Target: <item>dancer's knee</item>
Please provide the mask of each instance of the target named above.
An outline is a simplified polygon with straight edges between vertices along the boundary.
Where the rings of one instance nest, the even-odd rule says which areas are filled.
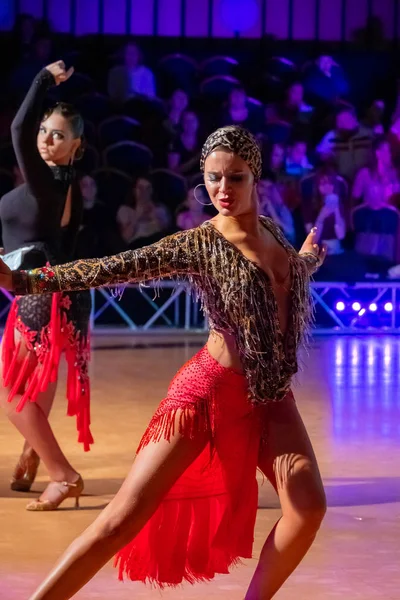
[[[325,516],[327,508],[325,494],[323,488],[319,490],[308,491],[297,506],[295,502],[294,502],[290,509],[285,511],[285,517],[290,519],[298,533],[305,536],[315,536],[319,529]]]
[[[282,461],[281,469],[274,468],[280,483],[280,494],[284,516],[292,521],[296,528],[307,534],[315,534],[320,527],[327,510],[325,493],[318,469],[315,463],[307,458],[297,456],[290,460]],[[287,468],[282,468],[284,463]]]

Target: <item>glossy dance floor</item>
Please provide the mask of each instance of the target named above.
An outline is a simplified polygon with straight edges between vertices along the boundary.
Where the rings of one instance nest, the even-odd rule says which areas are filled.
[[[318,539],[307,557],[276,598],[280,600],[398,600],[400,596],[400,337],[338,337],[315,340],[309,356],[303,356],[304,369],[295,388],[298,403],[315,447],[327,491],[329,510]],[[86,483],[86,493],[82,500],[82,511],[72,511],[72,501],[55,513],[30,513],[23,510],[30,494],[11,493],[7,484],[20,449],[19,437],[2,416],[0,420],[0,596],[2,600],[25,600],[64,548],[98,513],[116,491],[129,467],[139,438],[158,401],[164,396],[169,381],[179,366],[198,349],[198,341],[176,346],[176,340],[159,339],[154,346],[137,346],[126,338],[120,339],[96,338],[93,365],[93,430],[97,442],[90,454],[84,454],[75,443],[74,421],[64,417],[65,406],[61,388],[52,419],[56,432],[72,462],[82,474]],[[256,562],[254,559],[233,570],[231,575],[218,577],[214,582],[160,593],[140,584],[119,583],[111,566],[106,566],[76,598],[88,600],[149,600],[157,598],[195,600],[217,598],[221,600],[242,600]],[[254,553],[256,558],[268,531],[279,516],[279,506],[272,488],[266,483],[261,487]],[[34,489],[39,492],[46,483],[42,470]]]

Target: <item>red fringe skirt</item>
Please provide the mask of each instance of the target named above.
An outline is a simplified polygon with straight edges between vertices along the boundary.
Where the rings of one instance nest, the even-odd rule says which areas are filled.
[[[262,431],[262,411],[249,403],[246,379],[243,375],[222,366],[204,348],[180,369],[170,385],[167,398],[162,401],[140,443],[138,451],[149,443],[155,443],[162,438],[169,439],[175,433],[177,410],[181,415],[179,422],[179,433],[192,439],[199,432],[207,432],[210,440],[204,450],[173,486],[155,513],[136,537],[117,554],[115,562],[121,580],[126,576],[132,580],[152,583],[160,587],[179,585],[184,580],[191,583],[210,580],[218,573],[228,573],[230,567],[243,558],[251,558],[258,497],[256,474]]]
[[[60,356],[64,351],[68,368],[67,389],[67,415],[76,417],[79,442],[83,444],[85,452],[89,450],[93,440],[90,428],[90,385],[88,367],[90,356],[89,322],[91,305],[89,292],[77,292],[69,294],[61,293],[32,296],[16,297],[13,302],[8,317],[2,341],[2,357],[3,385],[10,389],[8,400],[12,401],[17,393],[23,394],[16,408],[18,412],[22,410],[27,402],[35,402],[40,392],[45,392],[49,384],[57,380]],[[28,352],[20,352],[23,344]]]

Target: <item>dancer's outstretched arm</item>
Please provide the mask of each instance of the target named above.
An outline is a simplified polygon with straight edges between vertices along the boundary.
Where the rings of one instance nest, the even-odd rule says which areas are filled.
[[[156,243],[137,250],[130,250],[116,255],[98,259],[86,259],[74,261],[63,265],[44,267],[27,271],[12,271],[0,260],[0,287],[13,291],[18,295],[35,294],[64,291],[72,291],[133,282],[142,282],[177,275],[195,275],[199,273],[201,255],[198,251],[196,230],[188,230],[167,237]]]

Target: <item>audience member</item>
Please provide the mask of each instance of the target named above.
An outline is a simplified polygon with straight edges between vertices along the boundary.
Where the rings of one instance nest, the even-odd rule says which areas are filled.
[[[386,198],[382,195],[380,187],[372,185],[367,191],[364,203],[353,210],[352,222],[355,239],[355,251],[365,258],[367,275],[384,276],[389,268],[399,262],[399,234],[400,214],[396,208],[388,204]]]
[[[353,187],[352,195],[354,204],[358,204],[368,196],[370,188],[374,187],[376,194],[383,198],[386,202],[395,206],[399,206],[400,196],[400,179],[398,170],[393,164],[389,142],[384,138],[378,138],[373,145],[373,149],[374,153],[369,166],[362,169],[357,173]]]
[[[307,143],[302,140],[295,140],[288,146],[284,169],[286,174],[300,179],[310,173],[313,169],[313,167],[308,160],[307,153]]]
[[[246,92],[243,87],[236,87],[230,92],[228,99],[227,106],[223,112],[219,125],[221,126],[230,125],[239,125],[249,130],[254,133],[258,132],[260,126],[259,111],[250,106]]]
[[[125,248],[118,234],[116,223],[113,222],[105,204],[99,200],[96,181],[90,175],[82,174],[79,178],[79,185],[83,203],[83,211],[82,224],[78,233],[76,245],[76,258],[91,258],[100,257],[110,253],[119,252]]]
[[[333,188],[331,193],[335,194],[338,198],[339,205],[343,214],[346,223],[350,224],[350,213],[349,190],[347,182],[339,176],[334,165],[328,164],[324,164],[319,167],[316,172],[309,175],[303,178],[300,183],[301,202],[303,219],[305,224],[306,231],[310,231],[317,219],[320,211],[324,203],[328,184]]]
[[[130,42],[124,47],[123,58],[123,64],[113,67],[110,71],[108,77],[108,91],[109,95],[114,101],[122,103],[135,94],[144,96],[150,98],[154,98],[156,94],[155,78],[153,72],[143,64],[143,57],[140,49],[134,42]]]
[[[290,85],[286,92],[285,99],[281,107],[278,106],[277,111],[282,120],[289,123],[294,126],[305,125],[309,125],[313,110],[311,106],[305,103],[304,98],[304,88],[302,82],[296,81]]]
[[[162,204],[155,201],[153,195],[153,187],[151,181],[144,177],[139,177],[135,184],[132,198],[128,198],[126,204],[122,205],[118,211],[117,216],[117,220],[121,227],[124,240],[130,248],[140,247],[158,240],[170,230],[171,224],[171,218],[168,209]],[[130,212],[126,207],[132,209]]]
[[[181,121],[181,130],[170,151],[175,157],[179,156],[179,166],[174,169],[187,176],[196,174],[198,171],[202,141],[199,137],[199,120],[197,114],[192,111],[186,111],[182,114]],[[172,165],[176,162],[172,159]],[[171,169],[171,161],[169,164]]]
[[[371,158],[372,150],[373,132],[369,129],[359,123],[354,109],[350,107],[342,107],[337,114],[335,129],[327,133],[316,148],[322,160],[334,159],[337,165],[339,174],[351,181],[358,170],[368,164]]]
[[[199,187],[189,189],[185,202],[177,209],[176,224],[178,229],[183,230],[191,229],[200,225],[205,221],[206,221],[209,216],[205,211],[205,207],[210,201],[204,186],[197,186]]]
[[[274,220],[278,225],[290,243],[295,244],[296,240],[294,224],[290,211],[284,203],[277,187],[273,181],[273,176],[269,179],[261,179],[258,185],[258,191],[260,207],[260,211],[262,215],[267,216]]]
[[[347,96],[349,92],[349,85],[342,69],[329,55],[321,55],[313,65],[306,71],[303,83],[305,91],[310,99],[315,105],[325,107],[331,107],[335,105],[338,100]]]

